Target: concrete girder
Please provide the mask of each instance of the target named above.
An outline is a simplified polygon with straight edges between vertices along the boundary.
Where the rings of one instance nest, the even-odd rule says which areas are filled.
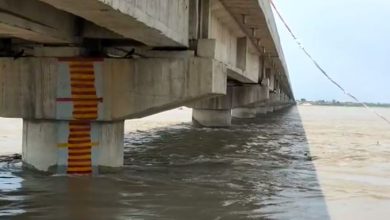
[[[35,42],[46,43],[51,43],[62,44],[75,42],[75,36],[76,32],[75,23],[75,17],[65,12],[58,10],[51,6],[38,1],[28,0],[0,0],[0,35],[2,38],[9,37],[13,37]]]
[[[193,118],[194,124],[203,126],[208,127],[227,127],[231,125],[231,120],[232,116],[243,115],[243,117],[248,115],[246,109],[253,109],[251,116],[256,114],[256,110],[254,106],[258,103],[266,102],[269,97],[269,90],[267,86],[254,85],[229,86],[227,90],[227,94],[225,95],[207,99],[194,103],[190,106],[193,108]],[[240,115],[235,113],[238,112],[233,109],[245,107],[245,110],[243,111],[239,111]],[[240,113],[244,111],[244,114]]]
[[[284,74],[283,83],[287,88],[286,92],[293,97],[290,83],[288,71],[280,41],[275,20],[273,14],[270,4],[268,0],[220,0],[227,10],[233,16],[237,23],[249,38],[259,51],[261,53],[265,52],[268,56],[272,57],[277,65],[277,69]]]
[[[153,63],[152,59],[148,60],[138,61],[135,68],[140,72],[136,75],[124,74],[119,71],[115,71],[113,80],[117,82],[124,81],[130,83],[117,85],[112,82],[112,86],[113,97],[118,96],[113,103],[112,119],[117,119],[141,117],[178,107],[194,101],[218,95],[226,94],[226,70],[222,63],[214,60],[202,58],[192,58],[188,60],[182,59],[170,60],[156,59]],[[128,67],[132,68],[128,62],[121,65],[116,65],[119,69]]]
[[[240,86],[228,86],[226,95],[211,98],[202,100],[197,102],[190,105],[192,108],[199,109],[213,109],[218,110],[231,109],[240,107],[253,106],[257,105],[257,103],[261,103],[266,102],[269,98],[269,91],[267,87],[258,85],[245,85]]]
[[[99,26],[106,28],[126,38],[130,38],[143,43],[149,46],[174,47],[188,47],[188,32],[189,0],[156,0],[140,1],[130,0],[130,1],[116,0],[39,0],[57,8],[81,17],[94,23]]]
[[[184,59],[174,58],[130,59],[110,59],[92,60],[84,59],[72,60],[52,58],[22,58],[15,60],[11,58],[0,58],[0,117],[34,119],[73,120],[72,112],[75,108],[72,104],[74,100],[70,69],[73,62],[93,66],[95,99],[99,100],[97,121],[107,121],[129,119],[156,113],[174,108],[196,100],[226,94],[226,70],[220,62],[210,59],[193,57]]]
[[[228,77],[242,83],[258,83],[260,70],[260,61],[257,55],[251,54],[247,48],[247,43],[242,42],[243,40],[237,39],[237,41],[241,41],[242,50],[238,50],[236,56],[236,62],[242,59],[239,63],[239,67],[228,63],[228,61],[218,58],[217,54],[219,49],[217,45],[217,40],[213,39],[199,39],[197,45],[197,50],[196,52],[197,56],[202,57],[215,59],[225,63],[227,70]],[[252,68],[256,66],[258,68]],[[239,47],[236,48],[239,49]]]

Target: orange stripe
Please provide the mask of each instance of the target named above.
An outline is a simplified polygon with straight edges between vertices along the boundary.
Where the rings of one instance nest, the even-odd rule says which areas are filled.
[[[95,87],[91,88],[74,88],[74,86],[71,90],[73,93],[73,91],[76,92],[85,91],[89,92],[93,91],[96,92],[96,91]],[[86,83],[86,82],[82,82],[82,83]],[[92,83],[87,82],[88,83],[90,84]]]
[[[72,88],[95,88],[94,82],[72,82],[71,85]]]
[[[91,142],[91,138],[90,135],[82,137],[75,137],[71,135],[73,134],[70,134],[68,139],[69,143],[73,141],[75,142],[79,142],[84,141],[89,142],[87,141]]]
[[[97,97],[95,85],[95,79],[94,64],[92,61],[88,62],[88,60],[69,60],[69,66],[71,82],[71,91],[72,95],[70,99],[73,103],[73,117],[77,120],[95,120],[98,116],[98,103],[102,99]],[[91,136],[91,121],[79,122],[71,123],[69,125],[70,133],[68,139],[68,173],[90,173],[92,170],[91,153],[92,149]]]
[[[90,156],[91,153],[89,152],[68,152],[69,157],[78,156]]]
[[[68,172],[91,172],[92,170],[92,168],[90,167],[68,167]]]
[[[71,68],[70,70],[71,75],[77,74],[84,75],[94,75],[94,69],[92,68]]]
[[[74,110],[73,113],[74,115],[78,115],[82,114],[80,115],[91,114],[96,114],[97,116],[97,109],[91,111],[89,110]]]
[[[74,106],[81,105],[99,105],[97,104],[100,103],[95,100],[86,100],[80,101],[77,100],[73,101]]]
[[[72,132],[71,134],[70,132],[69,139],[80,138],[90,138],[90,134],[86,132],[82,134],[78,134],[76,133],[75,135],[75,132]]]
[[[79,136],[83,135],[86,136],[90,136],[90,132],[82,131],[74,131],[70,133],[72,134],[70,135]]]
[[[95,114],[93,115],[75,115],[74,118],[78,120],[92,120],[97,119],[98,116]]]
[[[70,156],[75,155],[87,155],[91,154],[91,149],[83,149],[77,150],[73,149],[69,149],[69,154]]]
[[[71,74],[71,78],[72,82],[74,80],[81,80],[85,79],[94,80],[95,78],[94,74],[90,75],[82,74],[73,73]]]
[[[68,148],[82,148],[87,147],[91,147],[94,145],[91,143],[80,143],[76,144],[68,144]]]
[[[88,161],[69,161],[69,164],[72,164],[72,166],[91,166],[91,162],[90,160]]]
[[[92,127],[89,125],[80,125],[82,124],[78,125],[74,124],[72,126],[72,124],[68,126],[71,128],[80,128],[89,129]]]
[[[79,111],[84,112],[88,112],[92,111],[96,112],[98,111],[98,107],[97,104],[94,106],[92,106],[88,107],[90,106],[85,107],[79,106],[74,106],[74,113]]]
[[[73,151],[82,150],[91,150],[92,146],[92,144],[88,145],[90,146],[75,146],[69,147],[69,150]]]
[[[71,168],[78,169],[85,169],[83,168],[88,169],[86,168],[90,169],[91,169],[91,165],[90,164],[84,165],[76,165],[70,164],[69,166],[68,164],[68,170],[69,168],[73,169]]]

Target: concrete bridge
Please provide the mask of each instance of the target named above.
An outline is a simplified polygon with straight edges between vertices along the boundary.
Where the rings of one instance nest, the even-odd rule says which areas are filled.
[[[232,117],[249,118],[295,104],[286,66],[269,0],[48,0],[0,0],[0,117],[23,118],[23,160],[25,164],[39,170],[58,173],[81,174],[95,173],[105,168],[117,168],[123,166],[123,146],[124,120],[138,118],[185,105],[193,108],[193,122],[199,126],[220,127],[230,127]]]

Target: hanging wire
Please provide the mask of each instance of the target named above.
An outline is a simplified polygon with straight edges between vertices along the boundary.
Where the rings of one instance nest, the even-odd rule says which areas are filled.
[[[270,0],[271,5],[282,22],[299,47],[305,54],[328,80],[329,80],[337,87],[346,95],[351,98],[371,112],[383,120],[390,125],[390,120],[385,117],[377,112],[371,108],[366,104],[362,102],[357,98],[346,90],[338,83],[331,77],[328,74],[311,55],[299,40],[285,20],[277,8],[273,1],[274,0]]]

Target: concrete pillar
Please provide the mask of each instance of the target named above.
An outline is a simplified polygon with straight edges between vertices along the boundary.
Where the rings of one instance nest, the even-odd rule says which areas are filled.
[[[243,119],[250,118],[255,118],[257,112],[255,107],[239,107],[241,108],[236,108],[232,110],[232,116],[235,118],[239,118]]]
[[[263,106],[264,107],[256,107],[256,114],[266,114],[267,112],[267,107]]]
[[[193,116],[192,114],[193,123],[198,126],[209,127],[227,127],[231,126],[231,117],[232,119],[231,110],[229,109],[220,109],[216,110],[212,109],[193,109]]]
[[[274,107],[272,106],[267,106],[269,107],[265,107],[267,108],[267,112],[271,112],[270,113],[274,112]]]
[[[23,161],[26,166],[36,169],[40,171],[63,174],[87,174],[98,173],[99,169],[104,170],[123,167],[123,149],[124,127],[124,121],[110,122],[70,121],[42,120],[24,120],[23,125]]]

